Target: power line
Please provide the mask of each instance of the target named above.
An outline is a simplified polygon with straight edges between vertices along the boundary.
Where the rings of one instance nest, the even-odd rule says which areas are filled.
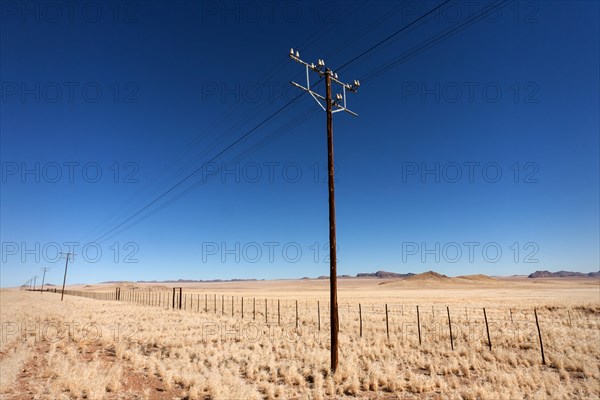
[[[501,2],[497,2],[482,9],[477,18],[469,18],[461,23],[456,27],[450,28],[431,39],[425,41],[415,48],[403,54],[402,63],[425,50],[471,25],[481,19],[490,9],[504,7],[509,1],[500,6]],[[202,165],[163,193],[134,214],[107,232],[95,239],[102,242],[115,235],[108,236],[154,204],[159,200],[178,187],[203,169],[205,165]],[[246,138],[290,105],[305,93],[302,92],[247,132],[212,158],[208,163],[212,162]],[[395,36],[437,10],[449,1],[448,0],[441,4],[410,23],[363,52],[358,56],[343,64],[342,68],[347,66],[356,61]],[[140,221],[135,221],[123,229],[119,230],[116,234],[120,233],[138,223]],[[169,204],[183,196],[177,195],[175,198],[168,200],[165,204]],[[265,144],[285,134],[285,132],[268,140]],[[165,205],[161,205],[155,210],[162,209]],[[381,72],[377,76],[391,68],[391,66]],[[189,188],[183,193],[189,193]],[[398,65],[396,61],[392,66]],[[245,151],[246,155],[251,152]],[[140,220],[146,219],[143,216]],[[154,210],[150,214],[154,214]]]
[[[169,189],[149,203],[141,209],[121,223],[96,239],[95,242],[101,241],[104,237],[120,227],[142,212],[182,184],[205,168],[205,164],[203,164],[177,183],[169,188]],[[209,163],[214,161],[214,160],[239,143],[289,106],[297,99],[303,95],[300,94],[266,118],[258,124],[225,148],[210,160]]]
[[[361,79],[365,82],[367,82],[378,77],[384,73],[413,57],[451,37],[469,27],[483,18],[491,12],[501,9],[514,1],[512,0],[499,0],[481,9],[473,16],[467,18],[455,26],[448,29],[440,33],[436,36],[422,43],[418,46],[406,52],[402,55],[393,59],[382,66],[366,75]]]
[[[450,2],[450,0],[446,0],[434,8],[408,24],[369,48],[350,60],[345,63],[336,70],[340,71],[348,65],[352,63],[365,55],[369,53],[378,47],[414,25],[428,16],[442,7],[446,4]]]
[[[181,158],[190,152],[192,148],[200,142],[204,135],[212,133],[220,123],[228,119],[229,116],[241,106],[238,104],[234,104],[222,114],[197,136],[174,157],[164,166],[159,171],[147,184],[137,190],[121,207],[122,211],[116,213],[111,217],[102,222],[84,236],[84,239],[90,237],[94,236],[121,216],[125,216],[133,208],[143,202],[144,198],[139,196],[145,191],[149,190],[148,197],[154,197],[162,187],[175,179],[197,159],[206,155],[220,143],[224,141],[235,132],[240,125],[267,108],[268,104],[263,104],[262,110],[249,112],[246,116],[242,118],[232,127],[228,129],[224,135],[220,136],[206,149],[197,155],[184,166],[179,169],[176,173],[159,184],[159,179],[163,177],[167,171],[180,161]],[[342,12],[349,11],[346,15],[335,23],[325,25],[313,33],[298,46],[299,49],[312,43],[320,37],[333,29],[340,23],[356,12],[368,3],[366,0],[355,7],[349,6]],[[280,71],[287,65],[287,57],[283,57],[263,77],[261,84],[265,83]],[[155,188],[151,190],[149,189],[156,184]]]
[[[236,125],[231,128],[227,130],[225,135],[219,137],[208,149],[204,150],[201,154],[197,155],[184,166],[172,177],[164,181],[163,184],[165,184],[171,180],[174,177],[175,178],[183,173],[184,170],[189,166],[194,163],[195,160],[206,155],[220,143],[224,141],[228,137],[235,132],[236,127],[245,121],[246,121],[252,116],[258,114],[254,111],[249,113],[247,117],[242,118]],[[339,23],[351,15],[367,3],[368,2],[364,2],[355,8],[356,9],[351,10],[349,14],[340,20],[335,24],[329,24],[325,27],[321,28],[322,31],[325,32],[329,31],[335,27],[337,23]],[[277,66],[273,67],[270,72],[264,80],[267,80],[268,76],[278,72],[284,67],[287,60],[287,58],[282,59],[279,63],[281,67],[273,73],[272,72]],[[314,39],[310,37],[304,43],[311,43],[323,34],[319,31],[317,31],[311,35],[315,37]],[[279,111],[277,111],[270,115],[264,120],[258,124],[255,128],[263,125],[263,123],[271,119],[275,115],[279,113]],[[296,97],[283,106],[282,108],[285,108],[295,101],[297,97]],[[159,191],[160,185],[151,194],[152,196]],[[108,225],[106,221],[100,225],[104,226]],[[197,168],[191,175],[193,175],[197,172],[199,172]],[[170,165],[171,166],[175,164],[175,158]],[[281,94],[274,99],[278,99],[283,95]],[[141,199],[135,203],[140,204],[142,199]],[[96,228],[92,233],[97,231],[100,229]],[[221,152],[216,156],[212,159],[221,155]],[[115,220],[114,216],[109,220]],[[188,176],[182,180],[187,180]],[[157,177],[153,182],[153,183],[157,181]],[[122,212],[121,215],[126,214],[125,212]],[[101,235],[98,237],[102,237],[105,235]],[[213,161],[212,160],[207,162],[209,163]],[[102,239],[103,242],[107,239]],[[269,106],[266,104],[262,106]],[[183,151],[181,154],[186,153]],[[263,107],[264,110],[266,107]],[[193,140],[191,144],[193,144]]]
[[[290,131],[291,129],[296,128],[313,116],[317,114],[318,110],[313,109],[306,111],[295,119],[287,123],[284,128],[276,129],[272,134],[272,138],[267,137],[264,141],[255,145],[232,160],[230,162],[236,162],[241,160],[258,149]],[[204,181],[200,181],[187,188],[182,191],[142,216],[138,219],[125,226],[121,229],[112,233],[111,235],[102,239],[101,243],[106,241],[143,221],[193,191],[216,175],[211,175]],[[221,168],[219,168],[214,172],[219,172]],[[214,162],[214,160],[207,163]]]

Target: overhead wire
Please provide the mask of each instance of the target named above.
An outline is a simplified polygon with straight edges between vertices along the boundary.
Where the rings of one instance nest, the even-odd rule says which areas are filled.
[[[139,196],[144,192],[149,190],[148,197],[154,197],[160,189],[179,176],[199,158],[205,156],[234,133],[243,124],[249,121],[251,117],[258,115],[269,106],[268,102],[263,104],[259,111],[251,111],[234,125],[226,130],[224,135],[217,137],[215,141],[200,153],[196,155],[175,173],[166,179],[159,182],[160,179],[196,145],[207,135],[211,133],[241,106],[238,102],[231,106],[198,135],[164,166],[143,186],[139,188],[122,204],[120,213],[116,213],[102,222],[84,236],[84,239],[90,238],[104,229],[114,221],[123,217],[143,202],[144,198]],[[366,0],[354,7],[350,6],[344,9],[345,14],[334,24],[327,24],[315,31],[296,47],[300,49],[311,44],[321,36],[335,28],[337,24],[345,20],[367,4]],[[264,76],[259,85],[263,85],[284,68],[288,61],[288,57],[282,57]],[[154,185],[154,189],[149,189]]]
[[[384,65],[385,69],[381,68],[375,69],[380,74],[374,75],[373,79],[399,63],[406,61],[440,42],[446,38],[450,37],[483,18],[490,9],[499,9],[513,0],[506,0],[497,2],[482,9],[475,18],[469,18],[455,27],[449,29],[424,42]],[[206,166],[203,164],[176,184],[115,227],[98,237],[97,241],[103,242],[140,222],[144,217],[132,222],[134,218],[202,170]],[[269,116],[213,157],[208,162],[213,162],[284,110],[302,96],[306,92],[302,92]],[[435,11],[439,9],[441,5],[446,4],[449,0],[431,10],[398,31],[372,46],[347,62],[339,70],[347,66],[369,53],[382,44],[396,36]],[[289,124],[285,128],[277,130],[249,149],[240,154],[243,158],[286,133],[293,128],[294,124]],[[204,182],[200,182],[184,190],[150,212],[148,216],[153,214],[160,209],[182,197]],[[317,111],[306,113],[296,125],[315,115]]]

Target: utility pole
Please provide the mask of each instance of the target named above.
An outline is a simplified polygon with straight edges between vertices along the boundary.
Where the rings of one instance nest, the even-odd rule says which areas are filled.
[[[33,277],[33,291],[35,291],[36,282],[37,278],[37,275]]]
[[[43,275],[41,287],[40,292],[41,293],[43,292],[43,288],[45,280],[45,276],[46,272],[51,268],[46,267],[42,267],[41,270],[43,271]]]
[[[339,326],[337,296],[337,274],[336,241],[335,196],[334,187],[334,159],[333,136],[333,113],[344,111],[357,117],[357,114],[349,110],[346,106],[346,91],[356,92],[361,83],[357,80],[351,85],[341,82],[336,73],[325,67],[325,62],[319,58],[317,65],[313,63],[309,64],[301,60],[298,51],[291,49],[289,55],[291,59],[305,66],[306,70],[306,87],[291,81],[291,84],[309,93],[321,108],[326,111],[327,123],[328,174],[329,230],[330,272],[330,318],[331,340],[331,369],[334,374],[338,366],[338,338]],[[321,78],[325,78],[326,90],[325,98],[311,89],[309,74],[311,70],[317,73]],[[342,93],[337,93],[334,100],[332,94],[332,82],[342,87]]]
[[[62,288],[61,297],[61,301],[63,301],[64,295],[64,291],[66,280],[67,273],[68,267],[69,258],[73,256],[74,256],[74,254],[69,252],[67,253],[62,253],[61,251],[61,254],[65,254],[66,255],[66,259],[64,275]]]

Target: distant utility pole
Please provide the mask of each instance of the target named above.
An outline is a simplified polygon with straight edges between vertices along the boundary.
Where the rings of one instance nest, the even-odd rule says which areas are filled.
[[[51,268],[46,267],[42,267],[41,270],[43,271],[43,275],[41,287],[40,291],[41,293],[43,292],[43,288],[45,279],[45,276],[46,272]]]
[[[337,280],[336,239],[335,200],[334,187],[334,162],[333,139],[333,113],[344,111],[357,117],[357,114],[349,110],[346,106],[346,91],[356,92],[361,83],[357,80],[351,85],[338,81],[338,75],[325,67],[325,62],[319,58],[317,65],[313,63],[309,64],[301,60],[298,51],[291,49],[289,54],[291,59],[305,66],[306,70],[306,87],[291,81],[291,84],[309,93],[321,108],[326,111],[327,121],[328,174],[329,204],[329,236],[330,258],[330,318],[331,340],[331,369],[334,373],[338,366],[338,336],[339,328],[337,294]],[[321,78],[325,77],[326,92],[325,97],[311,90],[309,74],[311,70],[317,73]],[[334,100],[332,94],[332,82],[342,87],[342,93],[337,93]]]
[[[62,252],[60,253],[66,255],[66,259],[64,275],[62,288],[61,297],[61,301],[63,301],[64,295],[64,291],[66,280],[67,273],[68,267],[69,258],[75,255],[72,253],[62,253]]]
[[[37,276],[34,276],[33,279],[33,291],[35,291],[36,282]]]

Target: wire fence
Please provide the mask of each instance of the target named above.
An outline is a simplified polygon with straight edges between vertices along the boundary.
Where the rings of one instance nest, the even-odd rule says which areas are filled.
[[[445,343],[453,350],[458,346],[469,346],[478,345],[491,348],[530,349],[539,348],[542,360],[545,365],[544,345],[552,347],[564,347],[567,338],[580,336],[582,340],[597,338],[600,333],[600,306],[584,306],[570,307],[542,306],[535,308],[522,307],[424,304],[376,303],[344,302],[338,303],[339,325],[340,334],[358,337],[383,337],[391,341],[396,341],[423,346],[429,343]],[[329,331],[330,311],[329,302],[318,300],[302,300],[238,296],[213,293],[185,292],[180,286],[169,290],[130,290],[118,288],[111,292],[101,292],[65,290],[63,294],[105,301],[123,302],[172,310],[210,314],[246,321],[257,322],[299,330]],[[62,293],[57,288],[44,290],[53,293]]]

